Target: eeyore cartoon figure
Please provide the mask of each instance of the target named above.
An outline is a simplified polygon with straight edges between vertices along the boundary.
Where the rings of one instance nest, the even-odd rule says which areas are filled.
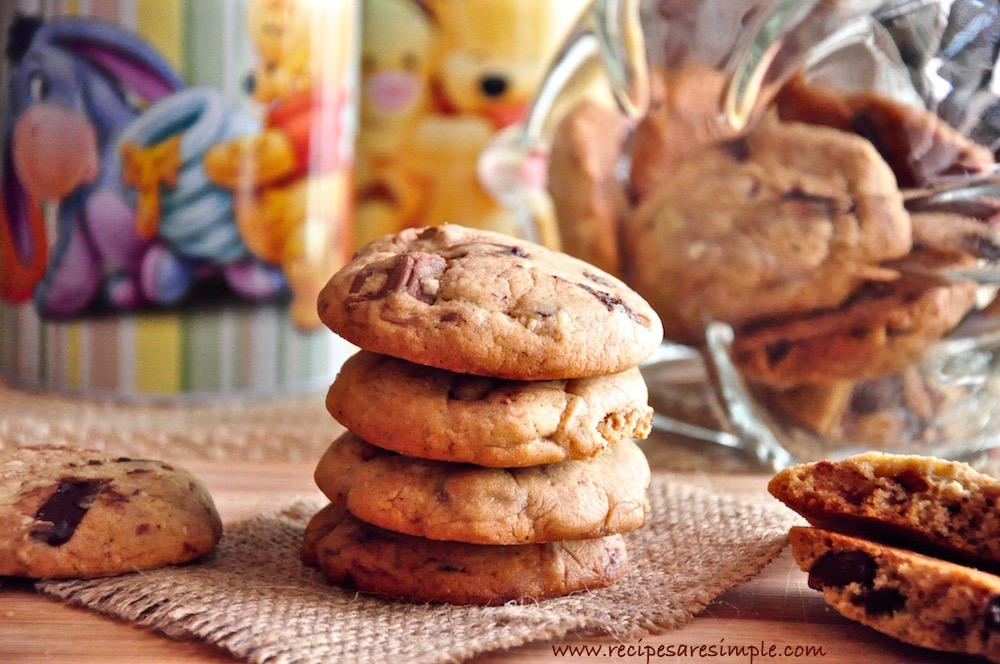
[[[176,303],[186,295],[192,283],[203,276],[221,274],[234,291],[247,298],[269,298],[284,288],[281,271],[251,258],[236,230],[229,198],[209,184],[201,168],[202,153],[213,143],[255,128],[239,119],[214,90],[186,89],[163,57],[138,37],[101,20],[74,18],[39,19],[19,17],[11,28],[7,56],[12,64],[2,170],[2,203],[0,213],[0,296],[11,301],[33,300],[41,316],[70,317],[105,305],[116,309]],[[42,201],[58,202],[54,244],[48,240],[39,207]]]

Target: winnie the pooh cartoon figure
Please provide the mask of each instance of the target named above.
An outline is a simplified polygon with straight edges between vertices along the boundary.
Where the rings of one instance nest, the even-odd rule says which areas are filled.
[[[499,130],[521,119],[558,45],[582,10],[583,0],[367,0],[365,7],[365,54],[363,62],[379,66],[362,68],[364,91],[358,163],[368,161],[367,181],[378,183],[378,187],[366,187],[362,177],[358,202],[367,212],[358,218],[359,237],[369,238],[408,227],[451,222],[525,236],[516,219],[483,188],[477,174],[477,158]],[[393,156],[391,163],[376,159],[376,136],[390,136],[384,126],[387,115],[376,116],[369,101],[369,87],[384,71],[396,53],[409,57],[412,89],[420,91],[404,109],[402,103],[395,117],[393,144],[405,148],[382,151]],[[381,201],[378,215],[371,214],[373,201]],[[416,16],[429,14],[429,20],[417,21]]]
[[[254,100],[266,110],[262,132],[217,146],[205,155],[205,170],[216,184],[234,191],[237,226],[250,251],[259,258],[282,267],[292,292],[291,316],[300,327],[310,329],[319,326],[316,304],[318,293],[331,274],[346,260],[350,249],[350,147],[345,139],[345,108],[348,98],[343,40],[351,38],[351,2],[309,0],[249,0],[247,20],[257,60],[251,81]]]

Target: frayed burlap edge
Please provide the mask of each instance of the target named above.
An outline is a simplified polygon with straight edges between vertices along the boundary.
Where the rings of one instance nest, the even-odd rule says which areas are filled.
[[[787,531],[799,518],[776,502],[748,501],[708,492],[685,483],[682,477],[656,473],[650,488],[651,513],[646,526],[627,536],[630,558],[628,575],[612,587],[534,603],[487,607],[408,604],[346,591],[328,584],[318,571],[299,562],[299,549],[305,522],[322,505],[314,501],[295,501],[274,514],[261,516],[230,526],[216,551],[199,563],[106,579],[40,582],[39,591],[178,637],[204,639],[252,662],[456,662],[483,653],[582,631],[625,641],[681,627],[723,592],[755,576],[784,547]]]

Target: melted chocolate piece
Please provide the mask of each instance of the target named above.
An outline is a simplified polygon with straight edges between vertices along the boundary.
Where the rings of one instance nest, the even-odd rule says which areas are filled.
[[[381,299],[394,292],[403,292],[424,303],[431,304],[436,301],[436,296],[423,291],[421,282],[425,279],[439,277],[445,270],[447,266],[446,260],[440,256],[417,252],[399,255],[390,265],[372,266],[358,273],[352,282],[348,303]],[[385,281],[377,292],[363,293],[367,280],[380,273],[386,273]]]
[[[827,586],[842,587],[855,582],[869,587],[875,579],[876,565],[874,559],[866,553],[854,551],[828,552],[817,561],[809,572],[808,579],[808,586],[818,591]]]
[[[629,318],[640,325],[644,325],[637,314],[633,311],[618,297],[590,287],[585,284],[580,283],[575,284],[589,293],[599,300],[609,311],[619,310],[626,314]]]
[[[98,497],[106,488],[111,480],[68,480],[61,482],[57,490],[39,510],[35,517],[38,521],[50,524],[35,528],[30,534],[33,539],[55,547],[63,545],[71,539],[80,523]]]
[[[868,615],[875,616],[888,614],[892,614],[901,609],[905,606],[905,597],[899,592],[893,589],[887,588],[869,589],[862,594],[861,598],[865,611]]]

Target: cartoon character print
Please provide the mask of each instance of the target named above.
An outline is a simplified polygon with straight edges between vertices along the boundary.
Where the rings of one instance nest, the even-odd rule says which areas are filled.
[[[319,327],[316,303],[320,291],[332,273],[349,258],[350,198],[351,179],[349,149],[344,146],[343,114],[348,98],[341,68],[334,65],[323,45],[326,40],[347,39],[346,35],[331,35],[325,28],[347,24],[329,12],[340,11],[341,3],[318,3],[301,0],[251,0],[248,7],[248,26],[257,61],[252,80],[254,100],[265,109],[264,125],[259,133],[215,146],[205,155],[205,169],[213,182],[233,192],[237,225],[253,256],[282,267],[292,292],[291,316],[301,328]],[[325,129],[322,142],[315,135],[317,126]]]
[[[582,3],[547,0],[366,0],[364,17],[362,127],[359,149],[358,227],[360,241],[407,227],[455,222],[517,235],[525,234],[517,217],[502,207],[482,185],[476,168],[479,157],[501,129],[521,120],[555,50],[582,7]]]
[[[355,245],[359,247],[382,235],[420,224],[421,194],[425,185],[414,172],[405,167],[403,157],[417,122],[430,111],[433,45],[436,27],[429,9],[424,3],[413,0],[368,0],[364,3],[361,64],[363,84],[360,103],[361,123],[364,128],[358,139]]]
[[[284,277],[277,268],[251,256],[235,225],[232,195],[209,182],[202,166],[203,153],[214,143],[257,131],[256,123],[237,114],[213,89],[187,89],[163,57],[139,37],[102,20],[82,18],[41,19],[19,16],[11,27],[6,55],[11,63],[2,170],[3,199],[0,208],[0,296],[13,303],[31,300],[42,317],[68,318],[107,308],[122,310],[148,306],[167,307],[183,302],[197,283],[221,277],[235,293],[250,299],[272,298],[284,289]],[[54,237],[48,237],[41,207],[46,200],[56,204]]]

